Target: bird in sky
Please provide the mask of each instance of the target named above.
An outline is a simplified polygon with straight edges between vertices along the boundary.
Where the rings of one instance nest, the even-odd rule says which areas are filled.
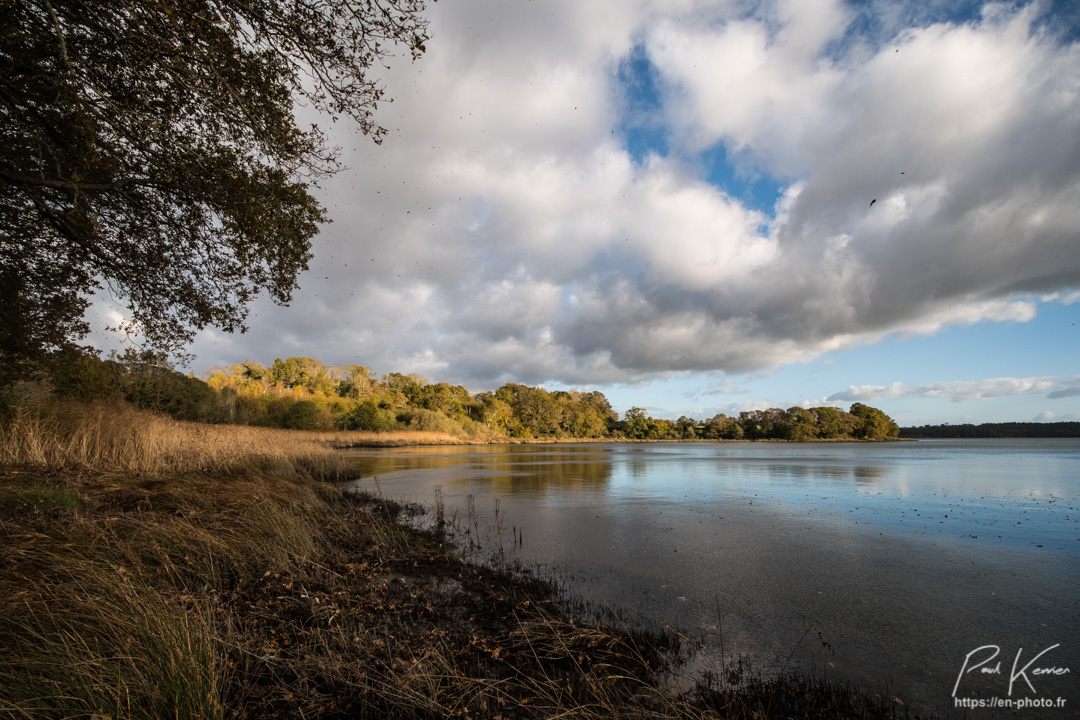
[[[870,206],[871,208],[876,202],[876,198],[871,201]]]

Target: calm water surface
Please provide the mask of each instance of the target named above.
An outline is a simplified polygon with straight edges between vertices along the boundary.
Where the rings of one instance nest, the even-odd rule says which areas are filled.
[[[1055,703],[1051,709],[966,713],[975,717],[1080,717],[1080,440],[940,440],[889,444],[840,443],[600,444],[409,448],[353,451],[361,486],[391,497],[433,505],[438,486],[449,518],[468,528],[471,499],[485,552],[502,547],[504,558],[555,569],[578,596],[684,629],[707,645],[701,663],[719,667],[721,656],[749,655],[767,668],[792,667],[824,674],[901,698],[912,706],[963,716],[952,694],[962,697],[1027,699]],[[961,676],[968,654],[985,645],[998,647],[998,657]],[[969,670],[994,652],[989,647],[967,659]],[[1018,676],[1008,694],[1015,663],[1030,681]],[[1033,674],[1045,668],[1063,670],[1059,675]]]

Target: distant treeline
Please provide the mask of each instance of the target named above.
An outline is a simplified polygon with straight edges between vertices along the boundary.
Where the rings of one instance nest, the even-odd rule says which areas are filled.
[[[113,397],[187,421],[240,424],[311,430],[347,430],[380,431],[422,430],[472,436],[506,436],[512,438],[579,438],[785,440],[895,439],[900,432],[895,422],[878,409],[856,402],[847,412],[835,407],[772,409],[741,412],[737,418],[719,414],[702,422],[685,416],[675,421],[649,417],[643,408],[630,408],[621,420],[602,392],[553,391],[511,383],[491,392],[470,393],[466,387],[430,382],[418,375],[391,373],[378,377],[362,365],[328,366],[307,356],[277,359],[269,366],[250,361],[209,370],[202,379],[175,371],[161,355],[131,350],[104,360],[92,355],[71,351],[51,356],[34,383],[23,382],[0,394],[0,405],[15,403],[36,392],[87,400]]]
[[[1018,422],[1006,423],[963,424],[955,425],[928,425],[901,428],[900,437],[907,438],[1060,438],[1080,437],[1080,422],[1026,423]]]

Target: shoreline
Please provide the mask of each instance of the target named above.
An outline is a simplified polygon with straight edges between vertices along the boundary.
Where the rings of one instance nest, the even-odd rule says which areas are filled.
[[[436,535],[406,526],[419,509],[339,489],[312,478],[283,479],[259,474],[227,478],[207,476],[126,477],[8,472],[0,473],[0,528],[4,549],[0,559],[0,638],[11,651],[0,663],[0,706],[9,717],[129,717],[159,714],[168,707],[191,706],[191,717],[419,717],[539,718],[567,714],[588,718],[904,717],[904,707],[828,681],[805,677],[761,678],[747,662],[693,679],[683,695],[666,687],[690,645],[671,630],[639,631],[618,623],[590,621],[548,581],[529,570],[498,568],[464,560]]]
[[[906,717],[904,706],[823,679],[792,677],[764,679],[743,663],[700,678],[682,695],[667,689],[664,676],[678,668],[681,641],[672,631],[640,632],[614,623],[586,622],[549,582],[522,570],[497,570],[462,560],[444,539],[406,527],[412,508],[343,492],[334,484],[355,476],[327,434],[192,425],[139,411],[68,406],[18,414],[0,423],[0,634],[0,716],[11,718],[95,718],[176,717],[216,719],[280,717],[543,718],[549,717],[695,719],[770,717]]]
[[[802,440],[790,440],[774,438],[750,439],[644,439],[622,438],[530,438],[447,436],[438,438],[418,437],[415,441],[408,437],[409,431],[387,433],[385,440],[376,434],[370,437],[335,443],[335,447],[341,450],[366,447],[383,448],[421,446],[460,445],[529,445],[614,444],[658,444],[662,443],[685,444],[777,443],[796,444],[820,444],[853,443],[862,444],[918,442],[916,438],[865,439],[855,438]]]

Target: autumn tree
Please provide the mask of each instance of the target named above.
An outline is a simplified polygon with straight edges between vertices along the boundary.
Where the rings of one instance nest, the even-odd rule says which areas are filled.
[[[746,439],[767,439],[777,437],[777,430],[784,416],[784,411],[777,408],[771,408],[763,410],[744,411],[740,413],[739,421]]]
[[[579,401],[587,410],[593,418],[589,425],[597,437],[608,434],[614,429],[618,422],[618,416],[605,396],[599,391],[591,391],[580,396]]]
[[[636,407],[632,407],[624,412],[623,431],[628,438],[641,439],[648,437],[649,431],[648,419],[644,408]]]
[[[392,372],[382,377],[379,390],[381,404],[394,409],[400,410],[410,406],[416,407],[420,403],[423,386],[427,384],[426,380],[418,375],[406,375],[396,372]]]
[[[470,398],[467,389],[461,386],[452,386],[446,383],[424,385],[420,390],[418,400],[420,406],[426,409],[442,413],[451,418],[464,414],[464,409]]]
[[[327,369],[319,360],[305,357],[291,357],[284,360],[276,358],[269,370],[269,377],[272,383],[288,389],[300,388],[311,394],[330,395],[334,393],[336,386]]]
[[[339,158],[317,126],[301,127],[293,112],[299,100],[327,116],[348,118],[378,142],[385,133],[372,115],[385,91],[369,73],[399,46],[415,60],[427,39],[422,0],[19,0],[3,3],[0,25],[0,364],[31,357],[71,344],[88,332],[82,315],[95,291],[105,288],[128,306],[127,330],[141,335],[152,349],[177,353],[207,324],[243,332],[250,301],[264,290],[277,303],[287,303],[310,259],[311,240],[327,215],[309,191],[311,183],[340,169]]]
[[[595,391],[587,393],[579,392],[560,392],[553,393],[560,409],[560,429],[566,435],[572,437],[601,437],[607,434],[610,426],[617,418],[609,403],[602,393]]]
[[[776,427],[776,433],[778,438],[794,441],[808,441],[817,438],[817,421],[815,416],[810,410],[797,406],[793,406],[784,412]]]
[[[855,433],[855,437],[874,440],[893,439],[899,437],[899,427],[890,417],[880,410],[860,403],[854,403],[849,410],[850,414],[859,420]]]
[[[809,409],[814,415],[816,422],[818,437],[824,439],[833,439],[853,437],[855,429],[858,424],[858,420],[846,412],[835,407],[825,406]]]
[[[716,439],[739,440],[743,439],[744,433],[742,427],[739,423],[738,419],[730,417],[722,413],[720,413],[705,421],[702,428],[701,436],[705,439]]]
[[[523,434],[520,424],[514,417],[513,409],[505,397],[500,397],[494,392],[484,392],[476,395],[475,399],[478,406],[478,416],[480,421],[494,428],[504,431],[513,436],[519,436]]]
[[[270,373],[260,363],[248,360],[238,365],[231,366],[232,376],[243,389],[262,391],[268,382]]]
[[[353,364],[349,364],[343,367],[330,368],[330,376],[338,381],[337,393],[340,397],[349,398],[366,398],[372,394],[375,382],[370,369],[364,366]]]
[[[698,424],[693,418],[689,418],[681,415],[675,423],[676,432],[679,438],[686,439],[694,439],[698,437]]]
[[[495,392],[495,398],[510,406],[514,419],[526,433],[539,436],[557,435],[559,431],[560,412],[558,405],[552,396],[542,388],[534,388],[514,383],[508,383]]]

